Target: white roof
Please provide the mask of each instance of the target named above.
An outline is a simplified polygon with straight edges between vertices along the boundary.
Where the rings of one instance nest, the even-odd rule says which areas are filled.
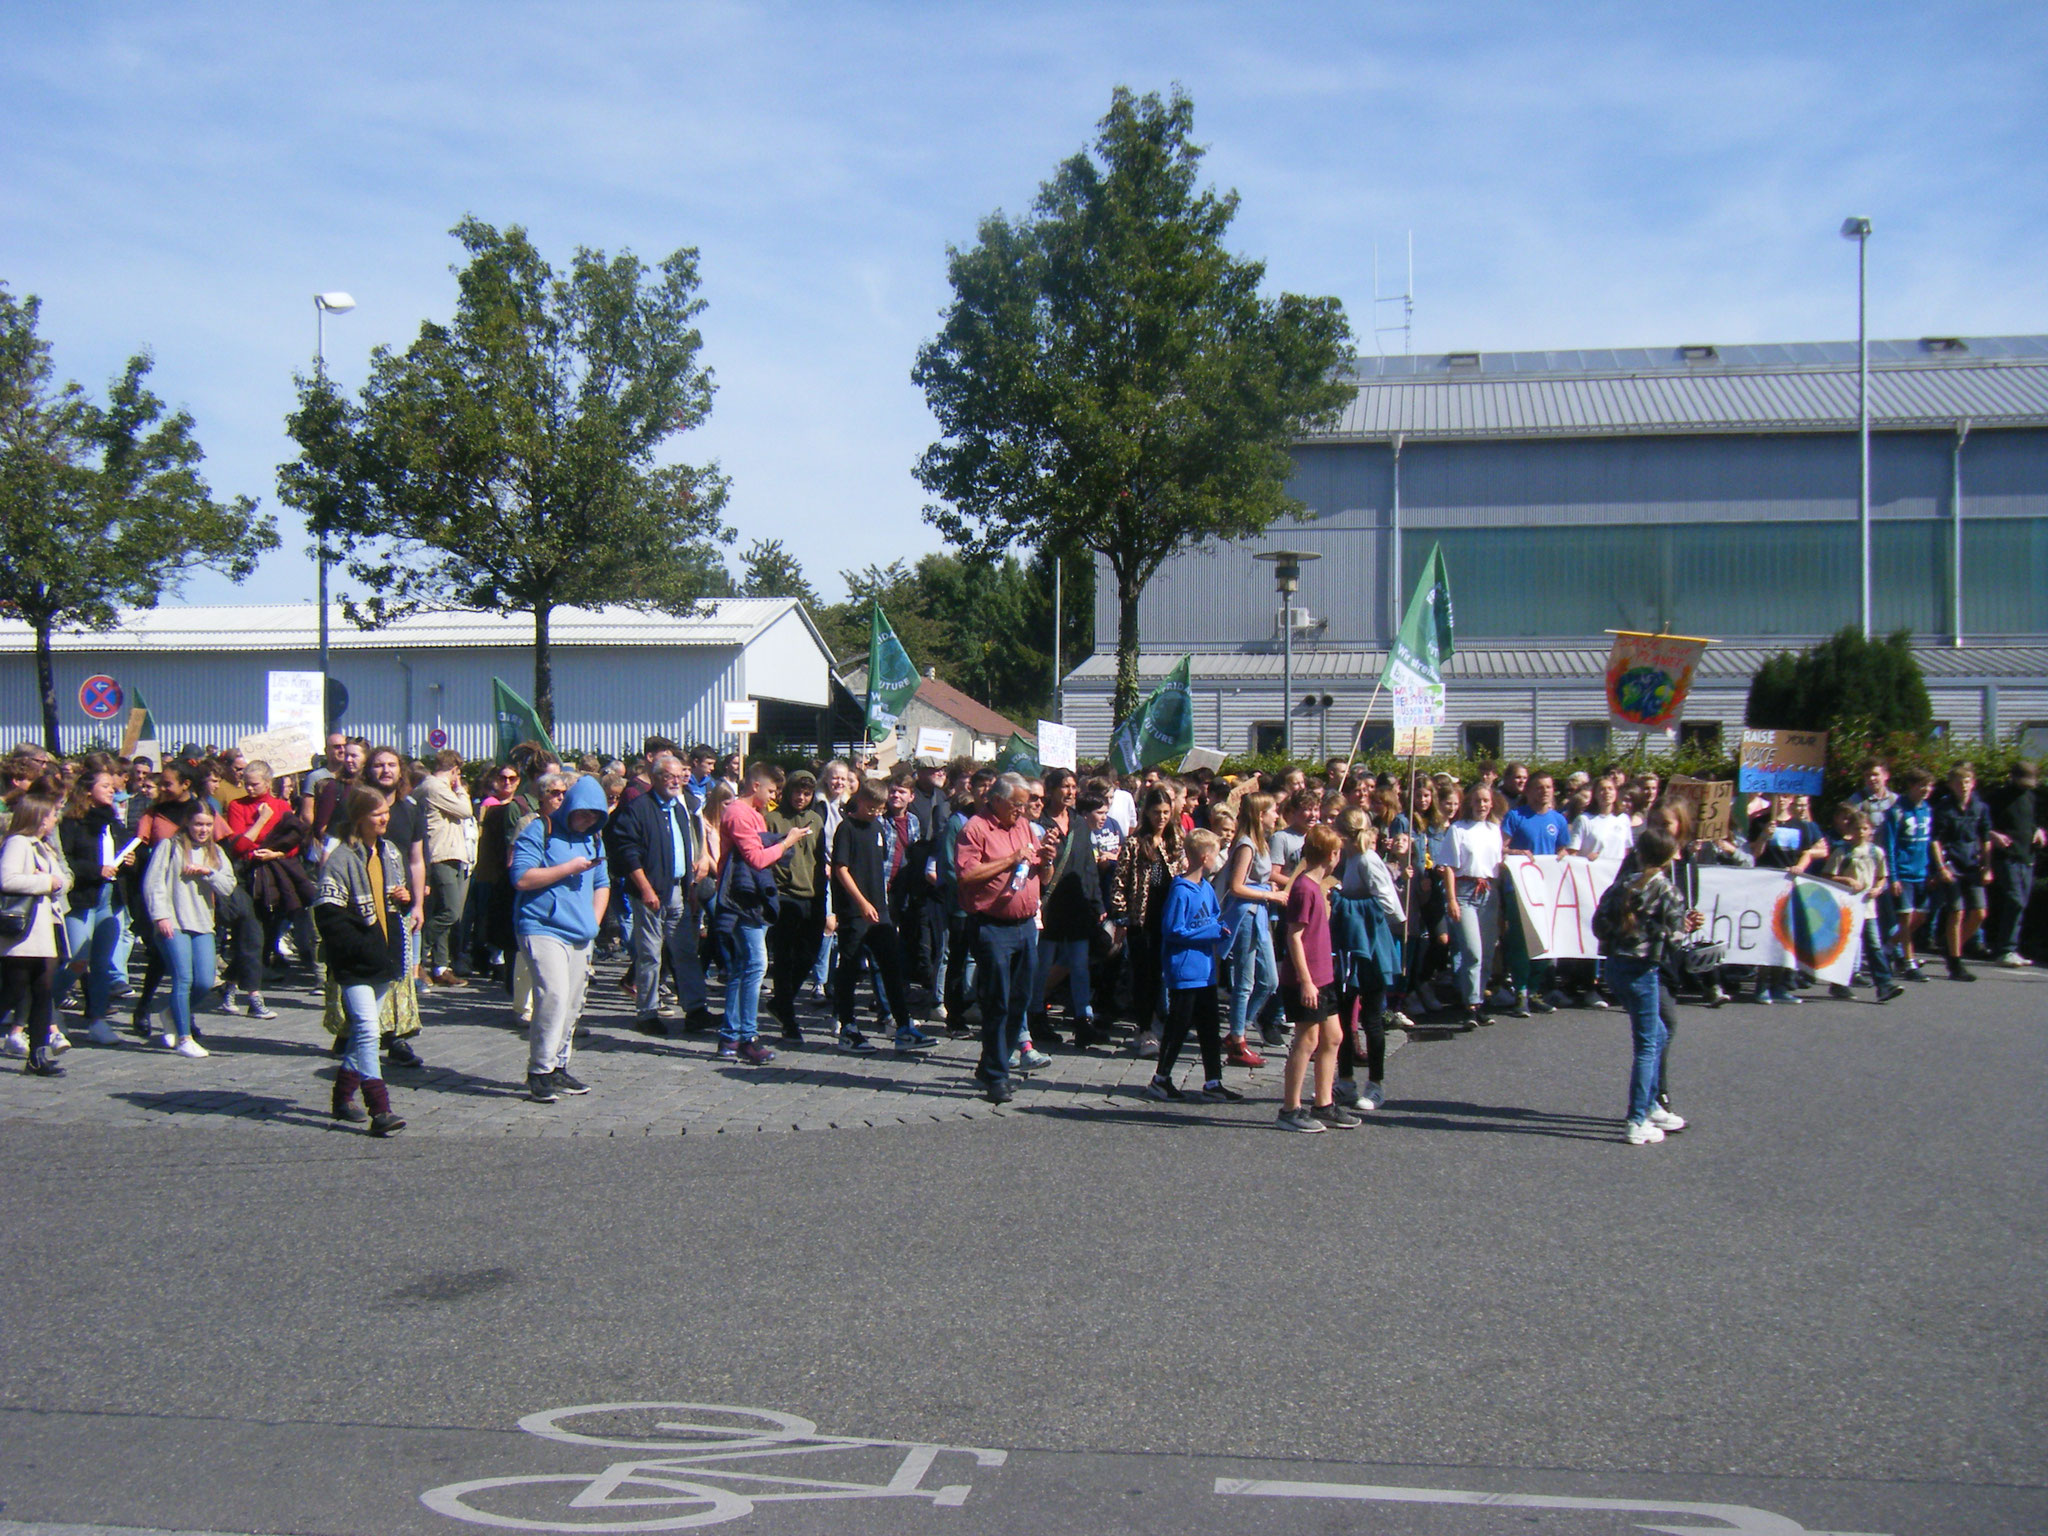
[[[315,649],[318,641],[318,609],[313,603],[265,605],[168,607],[123,610],[113,631],[63,631],[52,637],[54,651],[227,651]],[[682,617],[618,607],[556,609],[549,620],[552,646],[725,648],[745,646],[795,607],[824,650],[823,638],[798,600],[786,598],[732,598],[707,601],[700,616]],[[431,647],[528,647],[535,630],[529,613],[432,612],[415,615],[374,631],[355,628],[338,604],[329,606],[331,650],[415,649]],[[33,651],[33,629],[19,621],[0,621],[0,654]]]

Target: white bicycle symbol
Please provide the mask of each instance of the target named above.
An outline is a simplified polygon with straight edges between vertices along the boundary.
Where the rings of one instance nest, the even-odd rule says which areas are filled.
[[[922,1481],[941,1455],[971,1456],[979,1467],[1003,1466],[1007,1451],[924,1443],[821,1435],[811,1420],[771,1410],[695,1403],[628,1402],[559,1408],[521,1418],[518,1428],[547,1439],[569,1444],[661,1453],[612,1463],[596,1474],[544,1474],[485,1478],[442,1486],[420,1495],[423,1505],[447,1517],[500,1528],[564,1532],[671,1531],[743,1519],[763,1503],[884,1498],[922,1498],[939,1507],[958,1507],[971,1491],[965,1483],[926,1487]],[[811,1471],[842,1473],[842,1477],[804,1476],[776,1469],[781,1459],[796,1457]],[[852,1470],[888,1470],[882,1481],[843,1480]],[[599,1419],[587,1433],[565,1427],[564,1420]],[[563,1505],[559,1492],[575,1489]]]

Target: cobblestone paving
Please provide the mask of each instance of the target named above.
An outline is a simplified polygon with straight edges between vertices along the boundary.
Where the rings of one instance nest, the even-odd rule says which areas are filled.
[[[407,1137],[573,1136],[628,1137],[834,1130],[969,1120],[1032,1112],[1114,1112],[1139,1102],[1153,1063],[1136,1059],[1125,1036],[1115,1050],[1057,1051],[1049,1068],[1014,1080],[1018,1097],[1001,1109],[981,1097],[971,1077],[979,1040],[941,1040],[935,1049],[906,1058],[883,1048],[868,1058],[842,1054],[833,1046],[826,1011],[806,1004],[799,1011],[810,1041],[761,1068],[717,1061],[711,1032],[652,1039],[632,1029],[630,1000],[619,990],[620,965],[600,963],[584,1016],[591,1033],[577,1041],[574,1069],[593,1092],[550,1105],[532,1104],[524,1094],[525,1036],[512,1031],[509,1004],[498,987],[422,988],[421,1069],[388,1068],[394,1107],[408,1121]],[[55,1081],[22,1075],[13,1061],[0,1068],[0,1123],[203,1126],[256,1133],[279,1128],[361,1135],[330,1120],[327,1107],[335,1064],[319,1021],[317,997],[299,986],[265,994],[281,1017],[266,1022],[213,1011],[199,1019],[210,1057],[190,1060],[143,1043],[123,1030],[121,1044],[96,1048],[73,1013],[60,1021],[75,1045],[62,1059],[69,1076]],[[1278,1056],[1263,1070],[1229,1069],[1231,1081],[1257,1099],[1279,1097]],[[1185,1088],[1200,1084],[1199,1054],[1191,1041],[1176,1074]],[[679,1032],[680,1015],[670,1009],[667,1022]],[[764,1019],[771,1044],[777,1026]]]

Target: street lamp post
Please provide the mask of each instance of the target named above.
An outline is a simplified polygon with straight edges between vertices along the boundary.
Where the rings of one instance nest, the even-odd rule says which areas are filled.
[[[1866,283],[1867,243],[1873,228],[1870,218],[1850,217],[1841,226],[1842,237],[1856,242],[1858,249],[1858,357],[1860,612],[1861,629],[1866,637],[1871,633],[1872,617],[1870,460],[1868,394],[1868,355],[1866,321]]]
[[[1282,750],[1285,758],[1292,759],[1291,725],[1293,709],[1292,680],[1292,646],[1291,597],[1299,588],[1301,564],[1320,558],[1317,552],[1281,549],[1256,553],[1255,559],[1273,563],[1280,602],[1279,621],[1283,642],[1283,693]]]
[[[328,588],[330,559],[324,513],[318,513],[315,526],[318,572],[318,657],[322,683],[321,711],[323,744],[333,725],[330,709]],[[316,378],[324,387],[324,322],[328,313],[344,314],[355,307],[356,301],[348,293],[336,291],[313,295],[316,311]]]

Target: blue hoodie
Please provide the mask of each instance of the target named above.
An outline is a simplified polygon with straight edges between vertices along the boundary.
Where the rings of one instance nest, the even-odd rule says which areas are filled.
[[[577,947],[592,942],[598,934],[594,895],[610,883],[602,838],[607,812],[603,789],[595,775],[584,775],[571,786],[561,807],[548,819],[536,817],[519,833],[512,852],[511,873],[514,883],[514,926],[517,936],[550,936]],[[563,864],[579,856],[595,860],[594,868],[536,891],[517,890],[516,881],[529,870]],[[569,816],[578,811],[596,811],[599,821],[580,837],[569,830]]]
[[[1162,965],[1169,990],[1186,990],[1215,984],[1217,950],[1230,939],[1233,929],[1221,924],[1218,898],[1210,882],[1178,876],[1169,889],[1162,918]]]

